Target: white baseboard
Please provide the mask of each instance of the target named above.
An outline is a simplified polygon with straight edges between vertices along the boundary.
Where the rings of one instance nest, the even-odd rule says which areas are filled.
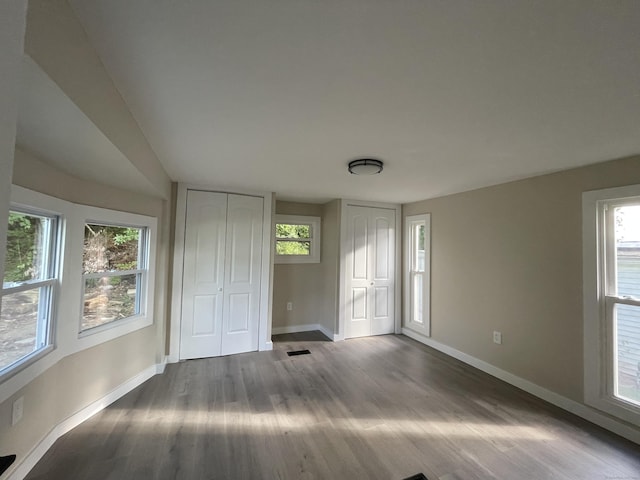
[[[484,361],[417,333],[404,327],[401,333],[415,340],[461,361],[499,379],[586,420],[602,427],[640,445],[640,431],[626,424],[601,413],[585,405],[565,397],[538,385],[492,365]]]
[[[39,442],[13,470],[6,479],[8,480],[23,480],[35,465],[51,447],[58,438],[99,412],[112,403],[157,374],[164,373],[165,363],[152,365],[120,385],[103,397],[90,404],[61,422],[51,429],[49,433]]]
[[[276,335],[290,333],[296,333],[300,332],[313,331],[317,330],[323,333],[326,337],[330,339],[334,339],[334,333],[321,324],[305,324],[301,325],[295,325],[280,327],[272,327],[272,335]]]

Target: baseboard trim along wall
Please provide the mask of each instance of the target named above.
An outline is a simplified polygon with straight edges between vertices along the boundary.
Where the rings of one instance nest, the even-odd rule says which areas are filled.
[[[402,332],[406,336],[448,355],[537,397],[586,420],[600,426],[633,442],[640,444],[640,431],[600,413],[585,405],[567,398],[479,359],[403,327]]]
[[[309,331],[313,331],[317,330],[321,332],[328,338],[333,341],[334,337],[334,333],[321,324],[304,324],[300,325],[295,325],[280,327],[272,327],[272,335],[275,335],[291,333],[296,333]]]
[[[57,439],[69,431],[82,423],[143,383],[157,374],[163,374],[165,367],[165,363],[153,365],[126,381],[101,398],[95,401],[56,425],[31,451],[14,469],[6,480],[23,480],[30,471],[51,447]]]

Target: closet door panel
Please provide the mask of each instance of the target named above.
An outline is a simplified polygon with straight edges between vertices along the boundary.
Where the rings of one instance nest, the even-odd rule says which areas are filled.
[[[227,194],[189,190],[187,194],[187,209],[185,237],[180,350],[180,358],[185,359],[207,357],[220,355],[222,326],[224,274],[224,259],[226,230]]]
[[[395,270],[395,210],[391,209],[350,205],[347,209],[347,228],[348,248],[345,254],[347,277],[347,323],[345,331],[347,338],[392,333],[394,328]]]
[[[225,266],[224,299],[222,333],[222,355],[258,350],[259,305],[260,295],[260,278],[262,254],[263,214],[263,198],[229,194],[228,198]]]

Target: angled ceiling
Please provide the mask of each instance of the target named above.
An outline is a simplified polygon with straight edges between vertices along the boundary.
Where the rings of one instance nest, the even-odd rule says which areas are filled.
[[[191,0],[187,2],[164,0],[69,0],[89,39],[148,142],[172,180],[222,187],[276,191],[280,198],[313,201],[344,197],[396,202],[408,202],[640,153],[640,2],[633,0],[602,1],[456,0],[351,0],[329,1],[305,0]],[[373,178],[348,175],[345,163],[359,156],[374,156],[385,161],[384,173]]]
[[[40,68],[31,58],[25,55],[23,61],[22,84],[16,141],[17,146],[34,154],[44,161],[72,175],[99,183],[110,185],[150,195],[157,195],[156,191],[148,181],[111,142]]]

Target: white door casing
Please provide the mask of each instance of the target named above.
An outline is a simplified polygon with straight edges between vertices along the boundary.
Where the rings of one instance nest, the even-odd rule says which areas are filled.
[[[394,209],[349,205],[347,209],[347,246],[344,257],[346,265],[346,288],[347,296],[345,304],[346,338],[393,333],[395,324],[395,267],[396,250],[395,243],[396,213]]]
[[[260,315],[260,281],[261,275],[263,198],[204,191],[189,190],[187,194],[184,242],[184,257],[179,359],[200,358],[258,350],[258,327]]]

